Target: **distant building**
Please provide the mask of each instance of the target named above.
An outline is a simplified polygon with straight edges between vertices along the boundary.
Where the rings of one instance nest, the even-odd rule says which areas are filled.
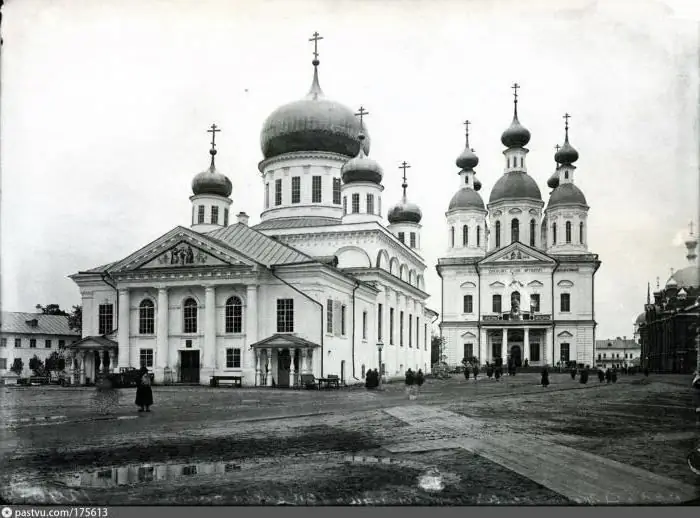
[[[80,337],[79,333],[70,329],[67,316],[16,312],[2,312],[0,324],[0,377],[8,375],[16,358],[21,358],[23,363],[23,375],[30,375],[29,360],[36,355],[42,362],[54,352],[77,341]]]
[[[641,348],[638,342],[633,339],[628,339],[626,337],[603,340],[596,340],[595,355],[595,365],[604,367],[617,366],[625,366],[638,365],[640,360],[641,352]]]
[[[642,364],[654,372],[691,373],[697,367],[698,355],[696,342],[700,325],[700,273],[698,269],[696,249],[698,241],[692,230],[692,223],[690,233],[686,244],[688,265],[672,274],[664,288],[655,291],[653,303],[648,295],[644,313],[640,314],[637,320],[641,343]]]

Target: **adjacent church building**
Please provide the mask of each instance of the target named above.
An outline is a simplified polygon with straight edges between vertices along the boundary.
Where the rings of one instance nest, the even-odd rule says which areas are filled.
[[[217,127],[213,125],[209,167],[192,179],[190,227],[178,226],[128,256],[70,276],[81,292],[83,308],[83,338],[70,346],[75,382],[85,383],[101,373],[144,366],[154,373],[156,383],[209,383],[212,376],[242,375],[244,386],[298,386],[303,374],[319,377],[337,376],[346,384],[363,382],[367,369],[380,368],[386,377],[402,376],[407,369],[430,371],[429,325],[438,315],[428,308],[424,280],[426,265],[421,254],[421,209],[408,200],[404,168],[403,197],[387,211],[383,207],[383,168],[369,157],[370,139],[363,121],[364,108],[357,114],[325,96],[320,87],[318,53],[314,52],[312,84],[307,96],[276,109],[263,124],[261,135],[262,160],[258,165],[264,187],[260,223],[250,226],[248,216],[237,208],[245,193],[232,193],[232,181],[215,167]]]
[[[588,246],[588,206],[585,196],[575,183],[575,163],[580,155],[569,142],[567,113],[564,144],[555,153],[556,170],[547,183],[552,190],[546,203],[535,180],[528,174],[527,158],[530,133],[518,120],[516,83],[513,121],[501,136],[505,161],[502,176],[495,182],[486,205],[479,192],[482,186],[474,171],[479,161],[469,143],[469,121],[467,125],[466,147],[457,159],[459,188],[450,201],[446,215],[448,249],[436,267],[442,282],[441,331],[446,343],[447,364],[456,365],[465,359],[481,363],[545,365],[572,362],[593,366],[595,337],[594,276],[601,263]]]

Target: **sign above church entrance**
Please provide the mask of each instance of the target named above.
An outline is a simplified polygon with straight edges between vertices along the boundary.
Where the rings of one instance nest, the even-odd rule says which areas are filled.
[[[219,259],[187,243],[182,242],[163,253],[142,266],[142,268],[158,268],[171,267],[194,266],[215,266],[228,264]]]

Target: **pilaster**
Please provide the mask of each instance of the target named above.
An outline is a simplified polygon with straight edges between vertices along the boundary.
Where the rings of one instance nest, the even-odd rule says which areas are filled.
[[[118,322],[118,332],[117,336],[118,346],[118,367],[138,367],[138,360],[136,357],[137,352],[131,351],[129,336],[130,331],[129,326],[130,322],[130,295],[128,289],[120,289],[118,292],[119,305]]]

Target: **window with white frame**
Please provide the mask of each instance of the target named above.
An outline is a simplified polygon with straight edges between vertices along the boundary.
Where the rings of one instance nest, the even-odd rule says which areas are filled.
[[[463,313],[473,313],[473,296],[471,295],[464,295],[463,298]]]
[[[474,357],[473,344],[474,343],[465,343],[463,347],[463,358],[469,360]]]
[[[149,299],[144,299],[139,305],[139,334],[155,334],[155,310],[153,301]]]
[[[412,348],[412,333],[413,325],[412,314],[409,314],[408,331],[408,346]]]
[[[570,294],[568,293],[563,293],[561,294],[560,295],[560,311],[563,312],[570,312]]]
[[[405,243],[405,233],[403,232],[398,232],[398,236],[397,236],[400,242]]]
[[[530,295],[530,310],[533,312],[539,312],[540,310],[540,294],[534,294],[534,293]]]
[[[410,242],[409,244],[411,248],[416,248],[416,233],[414,232],[410,232]]]
[[[242,300],[237,296],[233,296],[227,299],[225,307],[225,333],[242,333]]]
[[[427,336],[427,324],[424,324],[424,350],[428,351],[427,350],[428,343]]]
[[[154,356],[153,355],[153,349],[140,349],[140,367],[152,368],[154,364],[153,361]]]
[[[346,305],[342,305],[341,308],[341,316],[340,314],[341,320],[341,335],[344,336],[346,335],[346,312],[347,308]]]
[[[360,211],[360,197],[359,193],[353,193],[352,196],[352,205],[351,209],[353,214],[361,212]]]
[[[468,227],[467,225],[463,225],[462,230],[462,234],[463,240],[462,238],[463,244],[464,247],[468,246]]]
[[[568,343],[561,343],[560,346],[560,360],[564,363],[569,362],[570,360],[570,344]]]
[[[45,348],[49,348],[49,350],[52,346],[52,340],[48,339],[46,339],[45,342]]]
[[[394,308],[390,308],[389,319],[389,339],[390,345],[394,345],[394,318],[395,312]]]
[[[322,176],[312,176],[312,203],[321,203],[322,199]]]
[[[567,244],[572,242],[572,225],[570,221],[565,222],[565,239]]]
[[[224,221],[223,225],[226,226],[228,226],[229,222],[229,210],[228,208],[224,208]]]
[[[4,338],[0,339],[0,347],[6,348],[7,346],[7,338]]]
[[[529,357],[531,362],[539,362],[540,360],[540,346],[538,343],[534,342],[529,344],[530,350],[530,357]]]
[[[333,300],[328,298],[326,309],[326,332],[332,335],[333,331]]]
[[[29,347],[32,348],[36,348],[36,339],[30,339],[30,343]]]
[[[498,249],[501,245],[501,222],[497,220],[495,227],[495,245]]]
[[[14,343],[14,347],[17,348],[21,348],[21,339],[19,338],[15,338]]]
[[[294,333],[294,299],[277,299],[277,333]]]
[[[584,226],[583,222],[580,222],[579,225],[579,242],[580,244],[584,244]]]
[[[338,178],[334,178],[333,181],[333,203],[337,205],[341,205],[341,180]]]
[[[183,333],[197,333],[197,322],[198,318],[197,312],[198,306],[196,301],[192,298],[189,298],[184,301],[183,306]]]
[[[519,221],[517,218],[513,218],[511,222],[511,242],[518,242],[519,240],[519,232],[520,228]]]
[[[383,321],[382,323],[383,315],[383,306],[380,302],[378,305],[377,312],[377,334],[378,340],[382,340],[383,338]]]
[[[297,176],[292,177],[291,203],[293,204],[300,203],[301,186],[300,185],[301,181],[301,177]]]
[[[211,209],[211,224],[213,224],[218,225],[219,219],[219,207],[217,206],[212,206]]]
[[[420,339],[419,341],[420,333],[420,319],[417,315],[415,320],[416,324],[416,330],[415,334],[416,344],[416,348],[419,348],[420,343],[419,345]]]
[[[502,309],[502,299],[500,294],[496,294],[492,296],[492,312],[495,313],[501,313]]]
[[[61,349],[65,348],[65,340],[59,340],[58,343],[58,348]]]
[[[366,202],[367,210],[367,214],[374,214],[374,195],[372,194],[367,194]]]
[[[534,219],[531,219],[530,224],[530,228],[529,243],[531,247],[535,247],[535,241],[536,223]]]
[[[0,358],[0,370],[7,370],[7,359],[5,358]]]
[[[197,219],[198,224],[203,224],[205,221],[205,206],[203,205],[199,205],[198,208],[198,221]]]
[[[477,247],[480,247],[481,235],[481,227],[479,226],[477,226],[477,244],[476,242]]]
[[[404,346],[404,312],[400,310],[399,334],[399,342],[400,346]]]
[[[241,348],[226,348],[226,368],[230,369],[233,368],[241,368]]]
[[[347,196],[344,196],[342,200],[343,210],[343,215],[346,215],[347,213]]]
[[[98,308],[98,331],[99,335],[105,335],[111,333],[113,330],[113,304],[100,304]]]
[[[455,246],[455,229],[453,225],[450,229],[450,245],[453,249]]]
[[[265,184],[265,194],[264,205],[265,209],[268,209],[270,205],[270,186],[269,182]]]
[[[282,204],[282,179],[276,179],[275,182],[275,206],[278,206]]]
[[[367,311],[363,311],[362,318],[362,339],[365,340],[367,339],[367,318],[368,316]]]

